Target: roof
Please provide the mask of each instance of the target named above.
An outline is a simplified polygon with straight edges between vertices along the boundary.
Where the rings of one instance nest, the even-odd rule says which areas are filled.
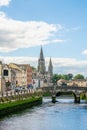
[[[9,67],[17,70],[22,71],[18,65],[13,63],[11,63],[10,62]]]

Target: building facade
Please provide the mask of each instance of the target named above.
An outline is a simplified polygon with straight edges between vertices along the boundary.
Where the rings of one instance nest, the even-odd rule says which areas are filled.
[[[20,85],[24,86],[28,86],[27,87],[31,84],[32,84],[32,69],[30,65],[28,64],[20,64],[18,65],[22,71],[22,84]]]
[[[21,85],[22,77],[22,71],[18,65],[14,63],[10,63],[9,66],[11,69],[11,85],[14,86],[20,86]]]
[[[29,64],[17,64],[11,63],[10,66],[11,67],[14,69],[16,69],[16,86],[22,86],[26,87],[30,84],[32,84],[32,69]]]
[[[32,69],[29,64],[19,64],[11,63],[7,65],[8,64],[2,64],[2,62],[0,62],[0,92],[12,89],[13,88],[18,86],[27,87],[28,87],[28,85],[32,84]]]

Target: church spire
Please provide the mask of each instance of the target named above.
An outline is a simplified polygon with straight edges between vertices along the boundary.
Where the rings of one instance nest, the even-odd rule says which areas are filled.
[[[45,59],[44,58],[42,46],[41,45],[40,56],[38,60],[38,72],[42,74],[45,74],[46,70],[45,65]]]
[[[41,45],[40,55],[40,59],[43,60],[44,59],[42,46]]]
[[[48,69],[48,73],[50,74],[51,77],[53,74],[53,67],[51,57],[50,57]]]
[[[52,61],[50,56],[49,66],[52,67]]]

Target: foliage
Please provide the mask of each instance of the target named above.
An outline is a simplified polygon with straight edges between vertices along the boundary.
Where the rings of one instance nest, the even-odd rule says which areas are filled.
[[[28,103],[39,100],[40,99],[42,98],[40,97],[32,97],[24,100],[20,100],[8,103],[10,102],[7,102],[6,104],[6,102],[2,104],[0,104],[0,110],[8,107],[12,107],[23,104]],[[6,100],[5,97],[4,100]]]
[[[0,104],[0,118],[4,117],[11,114],[19,112],[27,108],[30,108],[34,106],[38,105],[42,103],[42,97],[34,97],[36,98],[32,97],[30,98],[29,98],[25,100],[21,100],[13,102],[11,102]]]
[[[67,80],[71,80],[73,76],[73,74],[71,73],[67,74],[54,74],[52,78],[51,79],[53,83],[54,83],[61,79]]]
[[[33,66],[31,66],[31,67],[33,71],[37,69]]]
[[[58,75],[56,74],[55,73],[51,79],[52,83],[56,83],[59,79]]]
[[[86,98],[86,93],[81,93],[80,98],[80,99],[85,100],[87,97]]]
[[[68,80],[72,80],[72,78],[76,80],[79,79],[84,79],[84,76],[82,74],[78,74],[73,77],[73,74],[71,73],[67,74],[54,74],[52,78],[51,79],[52,83],[56,83],[57,81],[61,79]]]
[[[63,74],[65,75],[62,75],[62,79],[67,80],[69,80],[69,76],[67,74]]]
[[[51,96],[51,93],[49,92],[43,92],[43,96],[46,97]]]
[[[75,80],[80,79],[84,79],[84,76],[82,74],[78,74],[74,76],[74,78]]]

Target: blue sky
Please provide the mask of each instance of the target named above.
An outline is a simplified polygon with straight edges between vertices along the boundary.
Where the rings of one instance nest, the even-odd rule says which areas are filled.
[[[86,76],[87,76],[87,26],[87,0],[0,0],[0,58],[3,62],[7,63],[11,62],[22,63],[28,63],[36,67],[37,65],[37,61],[39,56],[41,45],[42,45],[44,53],[44,55],[46,59],[46,66],[48,66],[49,58],[51,55],[53,61],[54,73],[61,73],[65,74],[70,73],[76,74],[81,73]]]

